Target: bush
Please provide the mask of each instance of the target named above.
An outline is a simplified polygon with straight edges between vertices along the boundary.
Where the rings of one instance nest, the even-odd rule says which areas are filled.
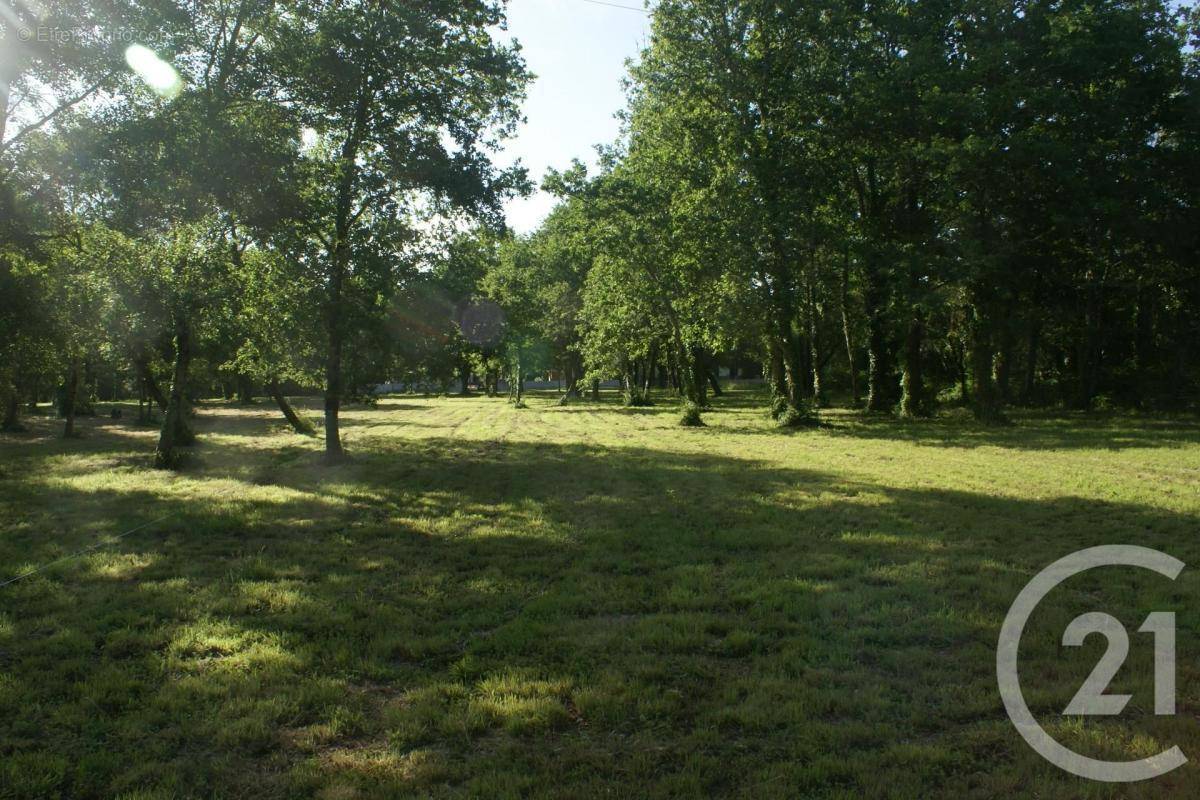
[[[778,426],[783,428],[814,427],[819,424],[818,416],[814,408],[806,403],[798,407],[786,404],[783,413],[777,417]]]
[[[682,408],[682,414],[678,424],[687,427],[700,427],[705,425],[701,417],[701,409],[699,405],[692,401],[686,401]]]
[[[789,406],[786,398],[780,395],[775,395],[772,399],[769,412],[772,419],[779,420],[787,411]]]

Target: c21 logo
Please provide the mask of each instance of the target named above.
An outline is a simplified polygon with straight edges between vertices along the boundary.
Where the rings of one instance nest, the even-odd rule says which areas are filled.
[[[1080,777],[1109,782],[1135,782],[1160,776],[1186,763],[1187,759],[1177,745],[1151,757],[1125,762],[1109,762],[1083,756],[1059,743],[1042,728],[1029,710],[1021,691],[1017,664],[1020,639],[1029,618],[1043,598],[1066,579],[1098,566],[1125,566],[1149,569],[1174,581],[1185,566],[1183,562],[1162,552],[1134,545],[1112,545],[1084,549],[1057,560],[1035,576],[1018,595],[1004,620],[999,638],[996,663],[998,686],[1008,715],[1025,741],[1051,763]],[[1089,633],[1101,632],[1108,640],[1107,650],[1065,709],[1063,714],[1118,715],[1130,700],[1130,695],[1104,695],[1104,691],[1125,660],[1129,650],[1129,634],[1117,619],[1099,611],[1077,616],[1063,632],[1063,645],[1080,646]],[[1155,714],[1170,715],[1175,713],[1175,621],[1173,612],[1151,612],[1138,630],[1154,635],[1155,661]]]

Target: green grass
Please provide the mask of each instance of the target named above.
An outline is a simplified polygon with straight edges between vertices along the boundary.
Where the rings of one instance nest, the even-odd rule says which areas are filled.
[[[81,421],[83,440],[57,440],[57,422],[34,418],[27,434],[0,436],[0,580],[100,541],[102,548],[0,589],[0,798],[690,797],[817,798],[1168,797],[1200,782],[1200,426],[1158,418],[1018,416],[1012,428],[986,429],[957,418],[906,424],[828,410],[819,430],[780,431],[755,397],[736,393],[718,401],[704,428],[680,428],[674,405],[632,410],[532,396],[522,411],[499,400],[394,398],[345,413],[346,466],[319,466],[320,442],[291,434],[271,407],[205,406],[196,421],[202,440],[179,475],[151,470],[155,431],[105,417]],[[1194,762],[1159,780],[1124,787],[1085,782],[1046,764],[1025,745],[1006,718],[994,683],[995,644],[1002,617],[1024,582],[1052,560],[1085,546],[1130,542],[1166,550],[1190,565],[1175,583],[1131,570],[1103,569],[1069,580],[1037,611],[1022,645],[1022,676],[1031,708],[1061,741],[1095,757],[1130,760],[1178,743]],[[1067,649],[1058,643],[1067,621],[1091,609],[1114,613],[1132,632],[1151,609],[1178,612],[1178,716],[1154,717],[1148,635],[1131,633],[1134,649],[1110,690],[1135,693],[1121,718],[1064,719],[1058,715],[1103,650],[1102,640]],[[167,515],[121,540],[114,535]]]

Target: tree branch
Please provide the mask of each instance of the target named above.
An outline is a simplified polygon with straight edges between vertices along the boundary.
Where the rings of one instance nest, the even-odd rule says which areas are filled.
[[[103,77],[80,94],[62,103],[39,119],[22,128],[10,139],[0,143],[0,154],[4,153],[17,142],[27,135],[41,128],[60,114],[68,110],[97,92],[117,72],[114,70],[109,72]]]

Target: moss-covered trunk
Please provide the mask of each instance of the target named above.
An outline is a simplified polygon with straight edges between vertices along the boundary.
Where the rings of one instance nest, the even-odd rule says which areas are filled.
[[[75,425],[78,391],[80,379],[80,366],[77,359],[71,359],[65,384],[61,413],[64,419],[63,438],[69,438],[76,436]]]
[[[173,469],[178,466],[179,459],[178,448],[192,444],[195,438],[187,422],[187,385],[192,354],[192,348],[190,324],[183,311],[177,311],[175,323],[175,355],[172,374],[172,383],[155,456],[155,466],[164,469]]]
[[[923,359],[922,352],[925,329],[924,314],[918,309],[914,308],[905,337],[904,362],[902,376],[901,415],[907,417],[925,417],[929,411],[924,380]]]

